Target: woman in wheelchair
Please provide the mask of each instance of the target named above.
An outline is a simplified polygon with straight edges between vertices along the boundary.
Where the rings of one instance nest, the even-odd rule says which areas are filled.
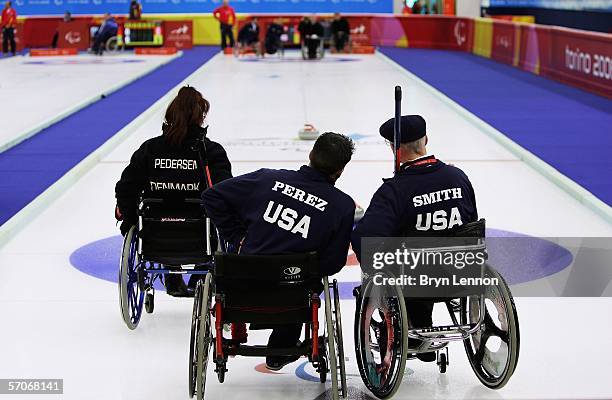
[[[138,221],[138,207],[141,199],[150,198],[162,199],[164,205],[179,207],[185,199],[200,198],[202,192],[208,187],[225,179],[231,178],[231,164],[222,146],[207,137],[207,128],[202,127],[211,104],[193,87],[186,86],[181,88],[166,110],[161,135],[145,141],[132,156],[129,164],[124,170],[115,188],[117,203],[115,214],[116,219],[121,222],[121,232],[124,236]],[[165,280],[167,292],[173,295],[184,295],[187,289],[181,275],[167,274]]]

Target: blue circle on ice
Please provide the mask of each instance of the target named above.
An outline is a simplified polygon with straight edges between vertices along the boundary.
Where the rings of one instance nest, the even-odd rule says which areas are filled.
[[[509,285],[533,281],[556,273],[571,265],[573,258],[572,253],[565,248],[548,240],[512,232],[494,229],[487,229],[487,247],[489,255],[489,262],[505,279]],[[121,235],[117,235],[95,241],[77,249],[70,255],[70,262],[78,270],[91,276],[113,282],[117,282],[119,263],[122,245],[122,239]],[[339,290],[341,299],[353,299],[352,290],[360,282],[339,282]],[[160,285],[155,288],[163,289]]]

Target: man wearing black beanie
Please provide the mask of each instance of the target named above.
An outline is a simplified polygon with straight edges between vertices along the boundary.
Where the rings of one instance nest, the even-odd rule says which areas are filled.
[[[353,231],[351,240],[352,248],[361,261],[361,237],[407,237],[420,235],[441,236],[449,234],[460,226],[478,220],[474,190],[468,178],[463,171],[456,167],[444,163],[432,155],[428,155],[426,148],[428,142],[425,119],[418,115],[401,116],[400,129],[400,168],[393,178],[386,179],[374,195],[364,216]],[[407,298],[406,303],[408,318],[412,328],[426,328],[432,326],[433,300]],[[395,121],[393,117],[380,126],[380,133],[391,145],[393,152],[394,125]],[[421,361],[431,362],[437,360],[434,352],[416,354]],[[418,341],[409,339],[409,348],[419,347]]]

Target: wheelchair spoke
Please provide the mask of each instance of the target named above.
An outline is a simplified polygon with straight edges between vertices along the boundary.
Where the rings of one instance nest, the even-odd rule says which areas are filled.
[[[492,335],[498,337],[507,344],[509,339],[508,332],[501,329],[494,323],[488,311],[485,316],[485,320],[484,323],[485,329],[488,334],[487,338]]]

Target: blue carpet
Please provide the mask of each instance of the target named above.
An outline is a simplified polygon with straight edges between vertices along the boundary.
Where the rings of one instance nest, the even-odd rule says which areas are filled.
[[[612,101],[602,97],[487,59],[467,53],[450,51],[388,48],[381,48],[382,53],[442,92],[450,98],[591,192],[607,204],[612,206]]]
[[[191,50],[184,51],[183,56],[176,59],[117,91],[105,98],[85,108],[42,131],[33,137],[0,154],[0,226],[8,220],[76,165],[135,118],[219,51],[218,47],[197,47]]]

